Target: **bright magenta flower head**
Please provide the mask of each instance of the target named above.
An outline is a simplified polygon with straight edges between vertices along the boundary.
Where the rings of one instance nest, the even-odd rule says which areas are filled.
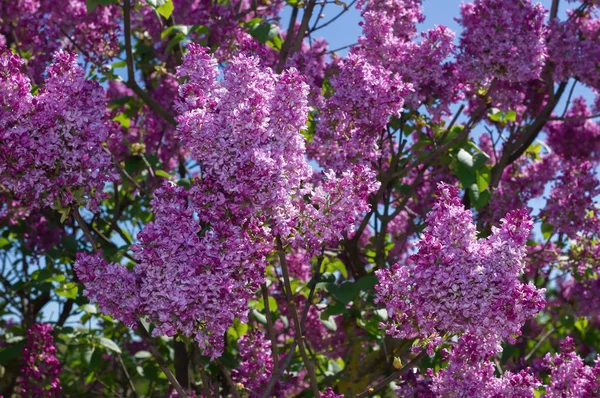
[[[0,117],[0,183],[11,191],[17,199],[34,208],[49,207],[64,207],[85,203],[94,210],[102,198],[105,183],[117,179],[110,155],[103,150],[103,143],[107,138],[107,126],[104,113],[105,107],[104,90],[94,81],[86,80],[82,69],[77,65],[75,55],[58,51],[54,56],[54,61],[47,69],[48,77],[36,97],[29,93],[29,82],[19,70],[20,61],[6,49],[0,49],[0,91],[3,95]]]
[[[419,251],[411,257],[411,265],[396,264],[390,269],[378,270],[377,300],[386,306],[391,319],[387,326],[387,333],[395,337],[406,338],[416,335],[424,339],[433,338],[433,345],[443,334],[458,335],[468,332],[476,336],[489,334],[514,342],[514,335],[519,335],[522,324],[544,307],[543,290],[538,290],[532,284],[526,285],[517,280],[523,269],[523,259],[526,253],[526,242],[533,224],[526,211],[518,210],[508,213],[499,228],[493,227],[491,236],[486,239],[477,239],[475,226],[470,211],[463,208],[458,189],[442,183],[438,187],[436,201],[426,220],[427,226],[418,245]]]
[[[494,79],[511,82],[525,82],[539,77],[547,57],[547,52],[545,42],[545,28],[544,24],[545,10],[540,3],[532,4],[531,0],[475,0],[474,2],[462,4],[460,22],[464,29],[460,42],[459,66],[470,80],[478,82]]]
[[[21,379],[19,383],[19,390],[20,396],[28,398],[55,397],[60,397],[62,390],[60,384],[59,376],[61,372],[61,365],[56,355],[57,351],[54,345],[54,340],[52,335],[53,329],[50,324],[34,324],[28,332],[27,344],[23,349],[23,359],[24,365],[21,370]]]

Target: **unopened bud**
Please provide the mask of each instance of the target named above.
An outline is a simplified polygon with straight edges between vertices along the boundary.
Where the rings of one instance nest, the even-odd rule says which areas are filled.
[[[394,357],[393,364],[394,369],[398,370],[402,368],[403,366],[401,359],[398,357]]]

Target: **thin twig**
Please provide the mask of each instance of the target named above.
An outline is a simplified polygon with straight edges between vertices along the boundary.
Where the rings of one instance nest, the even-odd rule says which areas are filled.
[[[576,78],[573,83],[569,92],[565,106],[565,107],[561,116],[561,118],[564,118],[568,110],[574,90],[578,81]]]
[[[271,351],[273,359],[273,369],[272,373],[277,374],[279,373],[279,357],[276,338],[274,329],[273,324],[272,316],[269,304],[269,295],[267,287],[265,284],[261,284],[261,288],[264,304],[266,315],[267,323],[267,327],[269,335],[271,342]]]
[[[237,387],[235,383],[231,377],[231,375],[227,368],[225,367],[219,359],[215,359],[215,361],[223,374],[225,376],[226,380],[230,387],[232,393],[235,398],[241,398],[240,394]]]
[[[530,359],[537,350],[543,343],[556,329],[557,328],[553,327],[548,331],[547,331],[535,345],[532,349],[526,356],[524,359],[526,363],[529,359]]]
[[[344,10],[339,13],[334,17],[321,25],[316,27],[312,27],[314,28],[309,32],[312,33],[329,25],[335,21],[348,11],[356,2],[356,0],[354,0],[346,7],[344,7]]]
[[[142,338],[147,345],[150,351],[155,358],[159,366],[163,372],[167,377],[181,398],[188,398],[187,394],[168,367],[164,359],[158,350],[152,338],[146,330],[144,326],[141,322],[138,322],[137,329]]]
[[[292,56],[300,50],[305,36],[308,32],[308,27],[314,8],[316,4],[316,0],[309,0],[304,9],[303,18],[295,38],[295,42],[288,56]]]
[[[571,122],[582,121],[590,119],[598,118],[600,117],[600,113],[598,114],[594,114],[589,116],[575,117],[566,118],[564,117],[552,117],[547,120],[554,121]]]
[[[300,319],[297,312],[295,302],[292,293],[286,256],[280,236],[277,236],[277,249],[279,256],[284,282],[286,296],[294,323],[295,333],[295,340],[297,341],[300,353],[303,361],[308,373],[312,389],[315,397],[320,397],[317,379],[314,368],[306,352],[304,345],[304,341],[305,337],[301,328]]]
[[[260,398],[267,398],[291,362],[297,346],[297,340],[295,339],[292,344],[287,355],[280,366],[279,372],[273,372],[269,381]],[[320,277],[321,266],[324,258],[322,251],[317,267],[317,271],[309,283],[311,287],[307,301],[307,303],[304,307],[300,324],[302,329],[303,329],[307,319],[309,309],[313,299],[316,286]]]
[[[374,386],[369,388],[356,396],[356,398],[361,398],[366,397],[380,390],[388,385],[392,381],[398,378],[398,377],[417,365],[426,354],[426,350],[423,349],[421,352],[406,365],[402,368],[396,371]]]
[[[125,375],[129,383],[130,387],[132,390],[134,396],[137,397],[138,395],[134,385],[133,381],[130,376],[128,371],[122,358],[121,355],[118,355],[118,358],[121,365],[123,369]]]
[[[292,11],[288,28],[286,35],[286,38],[282,46],[280,53],[279,61],[276,68],[276,72],[279,73],[282,71],[286,61],[293,42],[295,31],[295,25],[297,18],[298,12],[298,8],[299,7],[295,6]]]
[[[177,123],[173,115],[170,114],[168,110],[163,107],[146,92],[140,87],[135,79],[135,73],[131,37],[131,7],[130,0],[125,0],[123,8],[124,10],[124,29],[125,47],[128,78],[125,84],[129,88],[151,108],[166,120],[171,125],[176,126]]]
[[[75,219],[82,230],[84,234],[92,246],[93,251],[97,253],[98,253],[98,246],[89,229],[86,222],[85,221],[82,217],[77,207],[73,207],[72,210],[74,218]]]

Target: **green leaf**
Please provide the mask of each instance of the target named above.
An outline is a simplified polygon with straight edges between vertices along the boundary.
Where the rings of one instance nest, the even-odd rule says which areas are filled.
[[[4,364],[9,363],[13,359],[20,357],[22,353],[22,351],[25,341],[23,341],[0,348],[0,364]]]
[[[169,179],[172,177],[166,171],[160,170],[155,170],[155,175],[158,176]]]
[[[97,309],[95,305],[89,304],[84,304],[79,308],[89,314],[97,314]]]
[[[482,152],[474,154],[473,157],[473,169],[477,170],[481,168],[486,164],[489,159],[488,155]]]
[[[11,243],[7,238],[1,237],[0,238],[0,249],[1,249],[11,244]]]
[[[583,335],[584,335],[589,323],[587,318],[585,317],[580,317],[575,323],[574,325],[577,330]]]
[[[124,113],[121,113],[112,119],[112,120],[120,123],[123,128],[129,129],[130,127],[131,121],[129,117]]]
[[[236,341],[240,339],[242,336],[246,334],[249,328],[247,324],[243,323],[237,318],[233,321],[233,325],[229,328],[227,333],[231,338],[232,339]]]
[[[99,337],[98,339],[98,343],[103,347],[109,350],[116,352],[117,354],[121,354],[122,352],[121,350],[115,342],[107,338],[103,337]]]
[[[185,35],[180,33],[180,34],[175,35],[168,43],[164,53],[165,55],[171,52],[179,43],[185,39]]]
[[[139,350],[141,351],[136,352],[134,356],[137,359],[146,359],[151,357],[152,355],[149,351],[143,350]]]
[[[278,25],[266,23],[262,23],[262,24],[251,27],[249,31],[250,35],[256,39],[262,44],[266,44],[268,40],[271,40],[279,34],[279,29]]]
[[[482,192],[487,189],[491,181],[491,168],[488,166],[477,170],[476,175],[476,181],[478,188],[479,192]]]
[[[501,122],[503,117],[503,112],[497,108],[492,108],[488,114],[489,119],[495,122]]]
[[[172,0],[168,0],[164,2],[164,4],[156,8],[156,11],[166,19],[170,18],[174,9],[174,6]]]
[[[329,317],[325,319],[321,318],[321,321],[327,329],[333,332],[337,331],[337,324],[334,318],[330,316],[331,317]]]
[[[506,121],[510,121],[514,122],[516,121],[516,117],[517,115],[515,111],[511,110],[509,110],[504,116],[504,120]]]
[[[348,273],[346,268],[343,262],[339,258],[335,257],[331,258],[329,257],[325,257],[322,266],[324,266],[325,272],[333,273],[339,271],[344,278],[348,278]]]
[[[478,210],[484,207],[488,203],[491,198],[491,194],[489,190],[488,191],[487,189],[483,191],[478,193],[477,201],[476,199],[474,202],[472,197],[471,199],[473,204],[476,210],[477,209]]]
[[[174,25],[164,29],[161,33],[161,39],[164,39],[163,40],[174,33],[180,33],[184,35],[188,35],[190,33],[191,27],[186,25]]]
[[[91,363],[92,359],[95,349],[95,347],[91,345],[86,345],[88,346],[84,346],[83,351],[82,353],[84,362],[88,365]]]
[[[372,290],[377,283],[378,281],[376,276],[372,274],[363,277],[358,280],[355,284],[356,288],[360,291],[368,291]]]
[[[111,69],[115,69],[122,68],[126,67],[127,64],[126,61],[120,61],[111,65]]]
[[[343,282],[340,286],[330,283],[327,285],[327,289],[330,294],[336,299],[342,303],[347,305],[349,303],[355,298],[358,293],[358,290],[353,282]]]
[[[329,318],[331,316],[342,314],[347,314],[348,312],[345,305],[341,302],[335,301],[326,308],[326,310],[321,313],[320,317],[323,319]]]
[[[463,165],[468,169],[472,169],[474,165],[473,156],[469,153],[463,149],[461,148],[458,153],[457,155],[457,159],[459,163]]]
[[[550,238],[552,236],[554,229],[554,228],[553,224],[547,223],[542,223],[541,229],[542,233],[542,235],[546,240]]]
[[[55,288],[55,293],[60,296],[69,299],[76,299],[78,291],[78,287],[76,283],[72,282],[66,282],[68,283],[61,284],[59,287]]]
[[[251,313],[258,322],[265,325],[267,324],[267,320],[266,316],[257,310],[255,309],[254,308],[251,312]]]

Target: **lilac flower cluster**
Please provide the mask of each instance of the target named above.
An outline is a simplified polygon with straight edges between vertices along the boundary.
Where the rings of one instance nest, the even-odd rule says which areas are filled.
[[[51,397],[60,397],[62,390],[60,384],[59,376],[61,372],[61,366],[56,354],[57,352],[52,335],[53,329],[50,324],[34,324],[28,331],[27,345],[23,349],[23,361],[24,365],[21,369],[21,377],[18,388],[20,396],[28,398]]]
[[[377,186],[374,176],[359,167],[338,177],[330,172],[326,181],[315,187],[310,182],[313,173],[304,156],[304,139],[300,132],[306,123],[308,110],[308,87],[294,69],[277,76],[269,68],[262,68],[256,58],[240,55],[231,60],[220,79],[215,59],[207,53],[207,49],[191,44],[177,75],[186,82],[179,87],[181,100],[175,105],[180,113],[178,133],[201,168],[201,178],[197,178],[188,190],[166,184],[155,192],[152,208],[155,218],[137,235],[140,243],[132,248],[137,263],[131,275],[121,277],[132,288],[121,292],[131,300],[111,301],[108,289],[120,291],[113,286],[116,280],[104,281],[104,275],[112,276],[127,272],[123,267],[80,263],[77,267],[87,288],[87,296],[99,302],[106,311],[127,323],[131,320],[130,314],[145,316],[156,325],[154,334],[172,336],[178,333],[194,338],[206,355],[216,357],[222,354],[224,341],[222,337],[235,318],[247,322],[248,302],[264,278],[267,254],[272,251],[276,236],[297,249],[305,249],[311,255],[326,241],[340,238],[344,232],[351,231],[360,213],[368,210],[366,198]],[[312,198],[314,203],[305,203],[305,197]]]
[[[19,201],[34,208],[47,207],[65,207],[86,202],[93,210],[103,197],[104,183],[118,178],[111,164],[111,159],[102,146],[107,137],[104,113],[105,102],[102,88],[95,82],[86,80],[82,69],[77,66],[74,54],[57,52],[53,63],[47,70],[48,77],[38,96],[29,95],[29,81],[19,72],[20,62],[17,57],[5,48],[0,50],[0,91],[3,95],[0,117],[0,183],[12,192]]]
[[[542,214],[546,221],[554,226],[555,231],[563,233],[574,239],[579,231],[600,231],[600,218],[595,207],[594,198],[600,194],[600,182],[596,175],[592,165],[589,161],[579,163],[569,163],[563,166],[562,174],[555,183]]]
[[[412,89],[412,85],[403,83],[398,76],[394,76],[382,66],[370,63],[362,53],[350,53],[348,58],[342,61],[336,74],[329,79],[334,93],[327,99],[319,119],[316,134],[309,149],[309,154],[318,161],[321,166],[338,171],[346,170],[349,164],[372,165],[380,153],[378,142],[390,116],[399,116],[404,103],[404,99]]]
[[[234,381],[243,385],[245,389],[256,392],[261,392],[266,386],[271,376],[273,368],[273,359],[271,355],[271,341],[267,339],[260,330],[254,329],[249,333],[244,335],[238,342],[238,347],[240,362],[238,368],[231,371],[231,376]]]
[[[310,195],[310,204],[302,200],[297,201],[302,222],[302,236],[297,239],[304,247],[311,248],[320,247],[321,242],[334,244],[344,238],[344,234],[350,235],[354,232],[356,221],[363,214],[370,210],[370,205],[367,200],[370,193],[379,189],[380,184],[376,179],[375,172],[367,167],[356,165],[351,170],[342,172],[340,178],[331,170],[324,173],[324,179],[314,186]]]
[[[600,125],[596,122],[590,119],[592,112],[588,107],[582,96],[574,99],[572,104],[565,116],[568,121],[550,121],[545,125],[545,129],[548,135],[547,143],[558,154],[563,158],[567,160],[583,160],[600,161]]]
[[[422,33],[420,41],[415,40],[416,24],[424,20],[420,0],[394,0],[390,1],[359,1],[358,6],[364,19],[362,24],[364,37],[359,38],[358,53],[363,53],[370,63],[381,66],[399,78],[403,82],[412,84],[413,90],[406,93],[405,100],[407,106],[416,109],[423,103],[436,120],[450,112],[448,106],[462,97],[460,91],[462,84],[457,72],[456,64],[449,60],[455,53],[454,40],[454,32],[444,26],[436,26],[432,29]]]
[[[600,22],[596,10],[588,12],[574,14],[574,10],[569,12],[569,18],[565,21],[551,20],[548,35],[548,45],[549,59],[554,63],[554,78],[558,81],[566,81],[571,77],[575,77],[582,82],[596,89],[600,88],[599,62],[600,56]]]
[[[495,346],[495,338],[487,339],[485,337],[465,334],[458,341],[446,356],[449,365],[435,374],[430,389],[438,397],[476,397],[483,396],[497,398],[533,398],[535,389],[539,388],[542,384],[535,377],[524,370],[519,373],[513,373],[506,370],[500,378],[495,376],[495,364],[490,358],[497,353],[499,347]]]
[[[488,81],[495,78],[500,81],[517,82],[525,82],[539,77],[547,57],[544,22],[545,10],[540,3],[533,4],[530,0],[476,0],[472,3],[465,3],[461,5],[461,17],[458,21],[464,28],[460,41],[461,52],[459,58],[459,64],[464,73],[468,74],[468,79],[480,82]]]
[[[305,158],[305,139],[300,133],[307,121],[309,89],[295,69],[290,69],[277,77],[269,68],[261,68],[256,58],[241,55],[233,59],[224,71],[223,81],[217,83],[218,72],[215,60],[201,47],[190,44],[190,51],[179,71],[179,76],[189,80],[179,89],[182,99],[177,106],[180,113],[178,130],[191,149],[191,155],[201,163],[203,183],[212,185],[210,195],[217,195],[220,202],[225,198],[231,201],[231,214],[241,220],[247,217],[260,217],[271,229],[263,231],[266,240],[270,240],[269,236],[295,237],[296,245],[304,244],[307,249],[314,249],[319,241],[339,240],[344,232],[350,231],[359,215],[367,210],[366,197],[378,187],[373,172],[363,167],[347,168],[326,173],[327,178],[314,186],[310,184],[313,173]],[[312,198],[310,205],[305,202],[305,196]]]
[[[328,387],[325,391],[321,392],[321,397],[324,398],[342,398],[345,396],[342,394],[338,394],[333,391],[331,387]]]
[[[125,266],[109,263],[99,254],[90,254],[81,252],[77,254],[74,269],[79,279],[86,287],[84,294],[92,301],[98,303],[99,307],[102,312],[110,315],[131,327],[135,327],[138,321],[140,304],[139,287],[134,274],[128,271]]]
[[[386,0],[382,1],[370,0],[359,0],[356,5],[361,11],[364,21],[362,22],[364,38],[362,40],[364,45],[373,49],[380,49],[384,57],[388,55],[386,49],[392,49],[400,43],[408,42],[416,35],[416,24],[424,21],[425,17],[422,12],[421,6],[422,0]]]
[[[108,5],[98,5],[94,11],[88,14],[85,0],[24,0],[22,1],[5,1],[0,4],[0,34],[10,38],[21,51],[29,53],[27,68],[32,79],[37,83],[41,81],[44,70],[52,58],[52,54],[58,50],[72,50],[76,46],[84,50],[84,58],[88,61],[99,63],[104,63],[119,53],[119,23],[120,15],[118,6],[114,4]]]
[[[561,343],[561,352],[555,355],[547,354],[544,359],[546,368],[550,369],[550,382],[546,387],[546,397],[549,398],[580,398],[590,398],[600,396],[600,360],[596,359],[594,368],[584,364],[583,360],[576,354],[572,339],[568,337]]]
[[[492,334],[498,338],[514,341],[514,335],[519,335],[522,324],[544,307],[543,290],[538,290],[532,284],[524,285],[518,279],[523,269],[523,259],[526,253],[525,245],[533,224],[526,212],[522,210],[511,211],[501,222],[500,228],[493,227],[491,237],[478,240],[470,211],[463,208],[458,189],[441,183],[437,192],[437,199],[426,219],[427,226],[418,244],[419,252],[411,257],[412,266],[395,264],[392,268],[376,271],[378,280],[376,300],[386,306],[391,321],[385,325],[387,333],[395,337],[406,338],[415,335],[431,341],[428,350],[433,348],[443,334],[461,334],[468,332],[475,336]]]
[[[250,397],[258,397],[260,393],[264,390],[271,377],[273,369],[273,359],[271,355],[271,343],[260,330],[255,329],[242,337],[238,342],[238,346],[240,362],[237,369],[232,370],[231,376],[234,381],[243,385],[244,388],[251,392]],[[275,396],[284,396],[292,390],[299,382],[298,377],[288,373],[276,384],[274,389],[271,394]]]

